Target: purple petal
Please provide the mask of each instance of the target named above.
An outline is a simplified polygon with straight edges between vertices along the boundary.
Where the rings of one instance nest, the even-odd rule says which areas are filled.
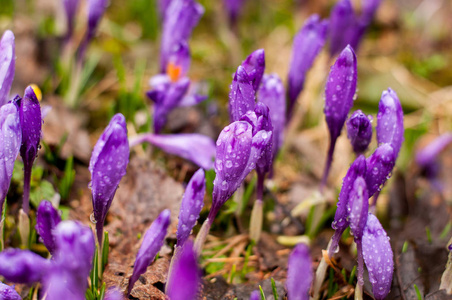
[[[389,238],[378,220],[374,215],[369,213],[362,240],[363,246],[363,254],[365,263],[369,274],[369,278],[373,288],[374,297],[378,300],[383,299],[387,296],[390,290],[393,276],[393,254],[389,240]]]
[[[224,5],[231,24],[235,24],[237,21],[238,17],[240,14],[243,6],[244,0],[223,0]]]
[[[12,249],[10,248],[0,253],[0,275],[4,277],[8,281],[16,283],[28,284],[29,285],[41,280],[48,270],[50,265],[48,261],[40,256],[28,250]]]
[[[264,74],[265,68],[265,54],[264,49],[258,49],[250,54],[242,63],[241,65],[245,70],[249,78],[252,83],[254,90],[257,91],[260,85],[260,83]]]
[[[116,114],[111,120],[94,147],[90,161],[89,168],[92,179],[91,183],[94,219],[97,221],[96,226],[98,229],[98,240],[101,241],[103,234],[102,230],[104,221],[108,210],[112,202],[115,193],[121,179],[126,174],[126,170],[129,160],[129,146],[127,136],[127,131],[125,119],[122,114]]]
[[[357,63],[355,54],[350,46],[347,46],[338,57],[335,63],[331,68],[326,85],[325,94],[325,106],[324,111],[330,134],[334,141],[340,134],[345,121],[350,110],[353,105],[354,97],[356,91],[357,79]]]
[[[84,300],[85,298],[86,287],[82,286],[77,282],[75,277],[69,272],[59,267],[55,267],[45,276],[44,281],[44,286],[46,295],[46,299],[51,300],[65,299],[78,300]]]
[[[293,250],[289,258],[288,265],[288,272],[286,286],[287,284],[288,298],[291,299],[305,300],[309,299],[309,290],[311,286],[313,279],[313,274],[311,264],[311,259],[308,246],[304,244],[298,244]]]
[[[106,293],[104,300],[123,300],[124,298],[124,296],[118,288],[110,288]]]
[[[54,265],[58,268],[60,272],[69,274],[68,277],[74,285],[73,290],[84,292],[88,286],[87,279],[90,273],[95,250],[95,243],[93,234],[90,228],[77,222],[71,221],[64,221],[59,223],[54,232],[56,248],[54,255]]]
[[[288,76],[288,93],[289,101],[288,114],[291,115],[293,108],[298,97],[304,86],[305,78],[308,71],[311,67],[318,54],[323,47],[326,39],[328,24],[326,20],[322,21],[318,15],[314,14],[308,18],[303,26],[296,35],[293,42],[292,56]]]
[[[234,78],[230,87],[229,98],[229,110],[231,122],[238,121],[246,112],[254,110],[255,102],[255,91],[253,87],[252,81],[250,77],[243,66],[239,66],[235,74],[234,73]]]
[[[179,220],[177,228],[177,246],[183,246],[186,241],[190,235],[191,231],[197,222],[200,213],[203,207],[204,203],[205,188],[206,182],[205,177],[205,173],[203,169],[199,169],[193,176],[189,182],[186,188],[181,204],[179,216]]]
[[[435,181],[438,175],[440,168],[438,161],[438,157],[441,152],[452,142],[452,133],[447,133],[438,137],[423,149],[417,152],[415,159],[417,163],[422,169],[423,174],[429,179]]]
[[[161,20],[164,20],[165,18],[166,12],[169,5],[172,1],[173,0],[158,0],[157,3],[160,16]]]
[[[194,27],[196,26],[204,12],[204,8],[194,0],[172,0],[166,11],[163,27],[161,47],[160,69],[163,74],[166,70],[169,56],[174,50],[178,43],[182,41],[187,42],[191,34]]]
[[[15,51],[14,34],[10,30],[6,30],[3,35],[0,41],[0,107],[4,105],[8,100],[9,95],[15,71]]]
[[[166,289],[167,294],[171,300],[196,300],[200,282],[200,270],[197,263],[197,256],[193,249],[193,244],[189,239],[182,247],[181,252],[173,263],[172,268]]]
[[[61,218],[58,212],[52,205],[49,201],[44,200],[40,202],[37,210],[36,225],[35,227],[38,234],[39,234],[42,241],[51,254],[53,254],[55,250],[55,244],[54,231],[57,226],[61,221]]]
[[[63,0],[63,6],[65,14],[67,30],[66,37],[68,39],[72,36],[74,27],[74,23],[75,17],[79,3],[79,0]]]
[[[369,200],[366,183],[363,176],[357,177],[349,194],[349,199],[347,205],[348,216],[348,220],[350,227],[352,233],[355,239],[361,239],[367,221],[369,202]]]
[[[383,0],[366,0],[368,1],[363,1],[362,6],[363,4],[362,10],[362,14],[361,18],[366,25],[370,24],[374,17],[382,1]]]
[[[5,300],[23,300],[13,287],[7,285],[0,282],[0,299]]]
[[[350,117],[347,122],[347,135],[352,145],[353,149],[355,153],[360,154],[364,152],[368,147],[371,141],[372,137],[372,126],[371,122],[372,118],[370,115],[366,116],[361,110],[356,110]]]
[[[93,36],[94,38],[95,32],[106,9],[108,4],[108,0],[88,0],[88,27],[87,32],[88,40],[91,40]]]
[[[381,187],[391,175],[391,173],[395,164],[395,160],[394,151],[391,145],[384,143],[378,147],[370,157],[366,159],[367,173],[365,178],[368,189],[368,193],[369,197],[373,196],[375,193],[381,189]]]
[[[259,291],[257,290],[256,290],[252,292],[250,296],[249,300],[261,300],[261,296]]]
[[[402,107],[396,93],[391,89],[389,87],[387,91],[383,91],[379,105],[379,111],[377,115],[377,127],[376,125],[377,140],[379,144],[384,143],[389,143],[394,151],[395,160],[397,159],[404,137],[403,112]]]
[[[143,237],[142,244],[139,250],[134,264],[134,268],[133,273],[129,281],[128,290],[129,295],[136,281],[137,281],[141,274],[145,273],[147,268],[152,262],[157,254],[160,250],[163,244],[168,228],[170,224],[170,212],[167,208],[166,210],[162,211],[158,217],[151,225]]]
[[[190,52],[188,44],[184,41],[176,44],[172,50],[169,54],[167,67],[166,68],[166,72],[170,77],[173,81],[177,81],[180,78],[185,76],[189,70],[191,57],[190,56]]]
[[[184,107],[193,106],[198,104],[204,101],[209,97],[205,95],[194,94],[190,94],[190,88],[188,92],[183,98],[182,98],[180,103],[179,104],[180,107]]]
[[[31,166],[36,158],[41,137],[42,122],[40,105],[36,95],[31,86],[28,86],[25,91],[24,97],[20,101],[20,116],[22,135],[22,143],[20,153],[25,165]]]
[[[131,140],[130,147],[143,142],[147,142],[160,148],[170,154],[176,155],[191,161],[206,170],[213,168],[213,160],[216,150],[214,141],[209,137],[199,134],[178,134],[168,135],[146,134],[142,134]]]
[[[360,155],[352,164],[344,177],[342,187],[339,195],[339,199],[337,203],[337,208],[334,219],[332,223],[332,228],[336,230],[333,237],[331,245],[329,249],[329,256],[338,251],[338,246],[340,238],[342,234],[349,224],[347,217],[348,217],[347,204],[349,200],[349,196],[353,188],[356,179],[360,176],[365,176],[366,172],[366,160],[364,156]]]
[[[14,163],[18,155],[21,146],[22,136],[20,125],[20,115],[16,103],[8,103],[0,107],[0,185],[0,210],[3,210],[3,204],[9,188],[14,168]]]
[[[279,76],[275,74],[269,75],[264,75],[262,83],[258,93],[258,101],[263,103],[268,106],[270,115],[271,122],[273,126],[273,138],[272,145],[273,161],[277,154],[283,143],[284,137],[284,130],[286,121],[285,116],[286,116],[286,112],[285,95],[284,86]]]
[[[357,21],[357,17],[355,14],[350,0],[341,0],[336,4],[331,12],[330,16],[329,27],[330,51],[330,55],[333,56],[341,51],[345,47],[350,44],[350,40],[354,38]]]

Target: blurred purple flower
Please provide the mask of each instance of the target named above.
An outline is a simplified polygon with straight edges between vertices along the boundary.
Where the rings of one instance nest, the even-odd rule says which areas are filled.
[[[30,186],[32,166],[40,147],[39,145],[41,137],[42,120],[40,104],[36,95],[32,87],[28,86],[25,91],[23,99],[17,98],[20,105],[19,111],[22,134],[22,142],[20,150],[20,155],[22,158],[24,166],[24,178],[23,201],[22,208],[24,212],[28,214],[29,208],[29,200]]]
[[[265,53],[264,49],[258,49],[253,52],[243,61],[241,65],[245,70],[252,84],[255,92],[259,87],[264,74],[265,68]]]
[[[168,7],[172,0],[158,0],[157,2],[158,12],[159,10],[160,19],[163,21],[165,18],[166,12]]]
[[[393,276],[393,254],[389,240],[389,238],[379,221],[374,215],[369,213],[366,225],[362,239],[364,260],[369,274],[369,278],[373,288],[374,297],[378,300],[383,299],[387,296],[390,290]]]
[[[391,173],[395,164],[396,157],[395,157],[393,148],[388,143],[383,143],[378,147],[370,157],[366,159],[367,169],[367,173],[365,178],[368,190],[369,197],[373,196],[377,191],[380,191],[381,187],[391,175]]]
[[[229,110],[231,123],[232,122],[238,121],[246,112],[254,110],[255,102],[255,92],[252,82],[252,80],[246,71],[244,67],[240,65],[237,70],[234,76],[232,83],[230,87],[229,98]]]
[[[340,238],[345,229],[349,226],[348,215],[348,211],[347,209],[351,191],[352,191],[355,181],[359,176],[364,177],[366,174],[366,160],[364,156],[360,154],[351,165],[344,178],[341,190],[339,194],[339,199],[337,203],[337,208],[334,219],[332,223],[332,228],[336,230],[332,238],[332,241],[327,254],[331,257],[331,256],[338,251],[338,246]]]
[[[72,274],[63,270],[62,268],[58,267],[52,269],[50,273],[44,278],[44,287],[46,295],[45,299],[50,300],[70,299],[73,300],[84,300],[85,298],[86,288],[80,286]]]
[[[213,168],[213,160],[216,150],[214,141],[209,137],[199,134],[184,134],[162,135],[154,134],[148,133],[150,134],[141,134],[131,139],[130,144],[131,147],[141,143],[146,142],[158,147],[168,153],[179,156],[191,161],[206,170]]]
[[[123,300],[124,298],[123,294],[119,289],[114,287],[115,288],[110,288],[106,293],[104,300]]]
[[[0,43],[0,100],[0,107],[7,103],[9,95],[15,72],[15,44],[14,42],[15,38],[13,32],[7,29],[3,34]]]
[[[252,292],[250,296],[249,300],[261,300],[261,296],[259,291],[257,290],[256,290]]]
[[[288,97],[287,122],[289,121],[293,113],[293,108],[300,93],[303,89],[306,75],[318,54],[324,45],[326,38],[328,25],[328,21],[324,20],[322,21],[318,15],[314,14],[309,17],[296,35],[293,42],[292,56],[288,76]]]
[[[79,63],[83,60],[87,48],[89,44],[94,37],[96,33],[97,28],[100,22],[102,17],[104,14],[108,4],[108,0],[88,0],[87,11],[87,18],[88,20],[86,33],[84,38],[80,45],[79,50],[78,57]]]
[[[226,10],[230,24],[234,26],[237,22],[238,18],[241,13],[242,8],[245,0],[223,0],[224,6]]]
[[[287,286],[288,296],[289,299],[305,300],[309,299],[309,292],[313,278],[313,274],[311,264],[311,259],[308,246],[304,244],[300,243],[293,250],[290,255],[288,263],[288,270],[286,286]]]
[[[142,240],[142,244],[139,250],[134,264],[134,268],[133,273],[129,280],[128,289],[129,296],[135,283],[141,275],[145,272],[147,268],[152,262],[162,246],[170,223],[170,212],[167,208],[166,210],[162,211],[156,220],[154,221],[146,232]]]
[[[63,6],[65,14],[67,31],[65,38],[66,41],[70,40],[73,34],[74,24],[75,17],[79,3],[79,0],[63,0]]]
[[[103,230],[104,221],[111,204],[117,188],[122,177],[126,174],[126,170],[129,160],[129,146],[127,136],[127,131],[125,119],[122,114],[116,114],[111,120],[94,147],[90,161],[89,168],[92,177],[91,186],[92,192],[93,212],[96,223],[97,239],[102,246]]]
[[[14,288],[14,286],[12,287],[2,283],[1,281],[0,283],[0,299],[5,300],[22,300],[22,299],[19,294],[18,294]]]
[[[358,155],[366,151],[371,141],[372,137],[372,128],[371,121],[372,119],[371,115],[367,116],[360,110],[356,110],[350,117],[347,122],[347,135],[352,145],[354,152]]]
[[[362,14],[360,18],[362,22],[368,26],[372,21],[382,1],[383,0],[368,0],[362,2]]]
[[[205,173],[203,169],[199,169],[192,177],[189,182],[186,188],[181,204],[179,216],[179,220],[177,228],[177,246],[183,246],[189,237],[191,231],[195,225],[198,219],[204,204],[205,186],[206,186]]]
[[[18,283],[26,284],[30,285],[41,280],[43,276],[47,273],[50,266],[49,261],[34,253],[28,250],[12,249],[10,248],[0,253],[0,275],[4,277],[8,281]]]
[[[259,102],[264,103],[269,109],[270,118],[273,126],[272,143],[272,159],[275,160],[277,154],[283,143],[284,137],[284,130],[286,121],[285,116],[286,116],[285,95],[284,86],[279,76],[275,74],[264,75],[257,97]]]
[[[37,210],[36,223],[35,227],[37,232],[40,236],[40,239],[46,247],[53,256],[55,249],[56,245],[55,244],[54,231],[57,226],[61,221],[61,218],[58,212],[52,205],[49,201],[44,200],[40,202]]]
[[[192,300],[197,299],[197,293],[198,293],[201,275],[197,262],[197,256],[193,249],[193,244],[189,239],[182,247],[181,251],[177,258],[172,265],[166,288],[166,293],[171,300]]]
[[[322,181],[322,185],[323,187],[326,183],[328,175],[331,165],[336,141],[340,134],[348,114],[353,104],[357,83],[357,63],[355,54],[353,50],[349,45],[341,53],[332,67],[327,80],[325,91],[325,106],[324,111],[326,120],[330,134],[330,145]]]
[[[403,112],[402,107],[396,93],[391,89],[389,87],[387,91],[383,91],[379,105],[379,111],[377,115],[377,124],[376,128],[377,140],[379,144],[386,143],[390,144],[394,151],[394,157],[397,159],[404,137]]]
[[[13,103],[8,103],[0,107],[0,211],[3,211],[3,206],[10,184],[14,168],[14,164],[19,152],[21,146],[22,136],[19,111],[16,103],[12,102]]]
[[[166,71],[169,61],[169,57],[173,52],[180,42],[188,42],[188,40],[194,27],[196,26],[204,12],[204,8],[194,0],[172,0],[167,7],[164,19],[162,36],[160,64],[160,72],[163,73]]]

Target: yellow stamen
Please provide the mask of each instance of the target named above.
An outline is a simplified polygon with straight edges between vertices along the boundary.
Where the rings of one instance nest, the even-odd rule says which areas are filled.
[[[42,100],[42,93],[39,87],[35,84],[31,84],[30,86],[33,90],[39,102],[40,101]]]
[[[168,76],[170,77],[171,81],[175,82],[180,78],[182,71],[182,67],[173,63],[174,62],[169,62],[166,70]]]

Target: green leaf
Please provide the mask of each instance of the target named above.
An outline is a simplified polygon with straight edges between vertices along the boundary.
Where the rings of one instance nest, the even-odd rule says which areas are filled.
[[[273,294],[275,300],[279,299],[279,297],[277,291],[275,282],[273,278],[271,278],[271,282]]]
[[[102,251],[102,271],[101,269],[102,275],[105,268],[108,263],[109,249],[109,236],[107,231],[104,231],[104,239]]]
[[[259,288],[261,296],[261,300],[266,300],[265,295],[261,286],[259,284]]]
[[[66,161],[64,174],[63,178],[59,181],[58,186],[59,191],[62,199],[68,199],[70,192],[72,186],[75,178],[75,171],[73,168],[73,156],[70,156],[67,161]]]
[[[51,200],[56,193],[56,192],[53,186],[49,181],[45,180],[41,180],[39,185],[36,186],[31,188],[30,195],[30,201],[33,205],[34,207],[38,207],[40,202],[44,199]]]

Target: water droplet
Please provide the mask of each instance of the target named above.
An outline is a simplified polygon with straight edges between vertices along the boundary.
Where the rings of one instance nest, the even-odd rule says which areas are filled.
[[[98,223],[97,222],[96,218],[95,220],[94,211],[90,216],[90,221],[94,224]]]

